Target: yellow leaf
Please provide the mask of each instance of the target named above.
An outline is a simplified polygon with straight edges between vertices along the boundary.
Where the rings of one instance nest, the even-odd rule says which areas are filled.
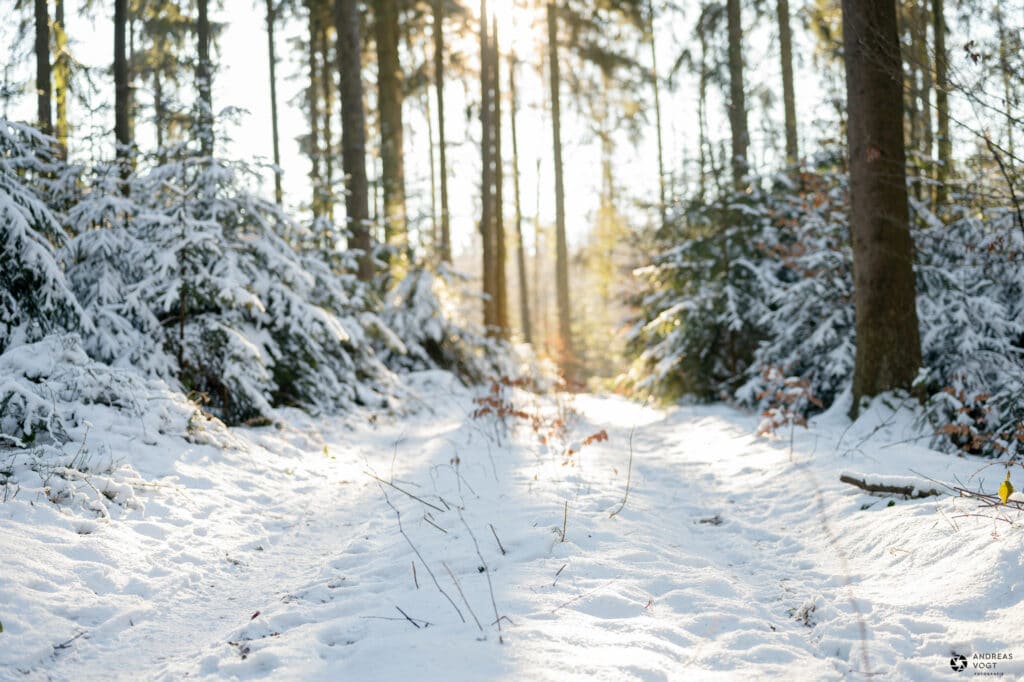
[[[1009,497],[1015,491],[1010,481],[1010,473],[1007,472],[1006,478],[998,490],[998,494],[1003,504],[1006,504]]]

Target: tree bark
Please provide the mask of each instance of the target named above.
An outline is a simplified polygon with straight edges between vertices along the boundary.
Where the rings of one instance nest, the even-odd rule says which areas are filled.
[[[212,92],[212,65],[210,56],[211,38],[211,30],[208,15],[208,0],[197,0],[198,17],[197,24],[198,57],[197,72],[197,87],[199,95],[199,135],[201,154],[208,157],[212,155],[214,144]]]
[[[507,262],[507,243],[504,225],[503,181],[504,177],[502,146],[502,121],[500,63],[497,21],[494,17],[492,26],[490,67],[492,71],[491,80],[493,88],[491,122],[494,148],[493,159],[495,168],[494,177],[495,186],[494,193],[495,279],[496,291],[496,308],[498,332],[502,338],[508,338],[510,329],[508,309]]]
[[[408,248],[407,242],[403,147],[403,120],[402,113],[403,91],[401,67],[399,60],[399,13],[397,0],[374,0],[374,24],[378,65],[378,104],[380,119],[381,150],[385,232],[389,245],[405,255]]]
[[[54,86],[54,94],[56,109],[56,124],[55,135],[58,141],[61,156],[66,160],[67,156],[68,121],[67,116],[67,96],[70,76],[69,59],[65,21],[64,0],[56,0],[53,26],[56,52],[53,66]]]
[[[322,116],[322,152],[324,177],[321,186],[321,207],[327,217],[333,221],[334,215],[334,193],[333,188],[334,152],[332,126],[334,97],[333,86],[333,78],[329,68],[330,60],[329,33],[329,16],[322,16],[318,21],[319,28],[320,76],[320,87],[323,105]],[[318,13],[326,9],[323,5],[318,5]]]
[[[660,96],[660,89],[655,32],[655,13],[653,0],[648,0],[648,38],[651,60],[651,76],[654,100],[658,171],[659,201],[659,213],[661,229],[665,229],[667,225],[666,181],[664,163],[664,152],[662,134],[662,120]]]
[[[788,0],[778,0],[777,11],[779,29],[781,64],[786,142],[786,159],[789,166],[797,163],[799,159],[794,87],[792,45],[789,5]]]
[[[1009,62],[1010,50],[1009,37],[1001,5],[997,2],[993,6],[993,15],[996,25],[998,42],[999,66],[1004,91],[1003,96],[1003,105],[1005,109],[1006,131],[1009,162],[1012,168],[1015,159],[1014,120],[1012,103],[1013,99],[1012,94],[1013,89],[1012,82],[1016,76]]]
[[[358,260],[358,277],[365,282],[372,281],[374,274],[373,253],[368,220],[368,184],[366,172],[366,160],[365,121],[361,67],[362,42],[361,38],[359,0],[334,0],[334,17],[336,32],[336,55],[340,77],[340,92],[342,123],[342,162],[347,181],[346,213],[350,247],[361,251]]]
[[[309,142],[308,149],[310,164],[311,211],[315,219],[323,215],[322,204],[323,194],[322,190],[321,118],[319,103],[320,83],[319,75],[321,68],[318,63],[318,51],[317,44],[320,36],[317,0],[307,0],[306,7],[308,13],[307,22],[308,45],[307,66],[309,73],[309,78],[307,90],[307,99],[309,122]]]
[[[947,196],[947,182],[951,171],[952,157],[952,141],[950,137],[950,120],[948,98],[947,56],[945,43],[946,31],[943,0],[932,0],[933,25],[935,60],[935,76],[938,162],[936,166],[936,204],[939,208],[945,203]]]
[[[895,5],[891,0],[842,0],[847,95],[851,209],[850,219],[853,255],[856,344],[852,416],[857,416],[861,398],[897,388],[911,388],[921,360],[913,267],[913,248],[909,228],[903,126],[903,95],[899,38]]]
[[[516,122],[518,103],[515,77],[516,63],[514,56],[509,56],[509,81],[510,119],[512,150],[512,167],[516,233],[517,245],[517,258],[519,286],[520,318],[525,343],[533,344],[532,326],[530,313],[528,277],[526,267],[525,242],[523,232],[517,130]]]
[[[451,245],[448,197],[444,98],[444,73],[443,0],[432,0],[434,24],[433,28],[435,88],[437,104],[439,166],[441,213],[440,259],[444,263],[451,264]]]
[[[728,46],[728,62],[730,79],[729,86],[729,117],[731,133],[732,166],[734,185],[737,190],[742,190],[747,186],[746,177],[749,167],[748,162],[749,136],[745,103],[744,80],[744,69],[742,51],[742,17],[740,0],[727,0]]]
[[[45,134],[49,135],[53,133],[51,106],[51,69],[49,43],[49,17],[47,0],[34,0],[34,21],[36,72],[37,116],[38,127]]]
[[[498,326],[497,303],[497,279],[495,258],[494,217],[493,192],[494,184],[493,131],[491,123],[492,94],[490,59],[490,42],[487,23],[488,14],[486,0],[481,0],[480,18],[481,88],[481,106],[480,110],[481,130],[481,214],[480,227],[482,242],[482,265],[483,311],[484,325],[489,333],[494,333]]]
[[[131,142],[129,124],[129,90],[126,39],[128,0],[115,0],[114,17],[114,45],[113,66],[115,85],[115,131],[116,153],[123,178],[127,175],[129,168],[129,160],[131,152]]]
[[[571,328],[571,315],[569,297],[568,254],[565,219],[565,205],[561,133],[560,90],[560,71],[558,51],[558,25],[557,8],[555,2],[548,2],[547,7],[548,39],[553,140],[553,150],[555,173],[556,235],[556,292],[561,362],[563,372],[570,378],[574,377],[575,354]]]
[[[266,0],[266,19],[268,46],[271,116],[274,171],[274,191],[275,201],[278,206],[283,205],[283,198],[282,181],[280,167],[280,145],[277,94],[276,77],[275,35],[276,15],[275,0]]]
[[[153,70],[153,97],[154,117],[156,140],[156,146],[159,161],[162,165],[166,160],[164,145],[164,129],[166,117],[165,105],[163,95],[163,89],[161,77],[159,69]]]

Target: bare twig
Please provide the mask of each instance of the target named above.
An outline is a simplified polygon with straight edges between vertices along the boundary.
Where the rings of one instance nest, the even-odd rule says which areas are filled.
[[[630,490],[631,482],[631,474],[634,455],[633,440],[636,428],[635,422],[631,428],[628,440],[629,454],[626,486],[623,500],[617,509],[610,513],[609,518],[612,518],[621,512],[627,502]],[[645,399],[644,407],[647,401]]]
[[[404,530],[402,524],[400,511],[395,507],[382,487],[381,490],[389,507],[395,512],[398,523],[400,533],[423,564],[439,592],[445,597],[456,611],[463,623],[466,622],[461,610],[450,596],[440,585],[434,574],[418,549]]]
[[[552,583],[552,587],[554,587],[555,586],[560,575],[567,566],[567,564],[563,564],[558,570],[555,575]]]
[[[465,527],[473,542],[477,555],[483,566],[488,585],[491,600],[499,633],[499,643],[504,644],[501,627],[501,617],[498,611],[495,599],[489,568],[483,556],[474,533],[460,512],[460,517]]]
[[[422,519],[432,526],[446,535],[448,531],[436,523],[425,513]]]
[[[500,540],[493,525],[494,524],[489,524],[489,526],[503,556],[507,554],[507,553]]]
[[[421,626],[417,624],[415,620],[409,616],[406,612],[396,605],[395,607],[405,618],[409,622],[418,629],[421,629]]]
[[[582,593],[571,599],[557,606],[551,610],[552,614],[563,608],[579,600],[592,595],[596,593],[615,582],[619,578],[617,578],[610,580],[587,592]]]
[[[1001,156],[998,152],[989,135],[985,134],[984,139],[989,150],[994,157],[1010,192],[1011,200],[1014,206],[1016,221],[1019,229],[1024,233],[1024,212],[1015,191],[1014,183],[1007,169]]]
[[[387,485],[399,492],[400,492],[417,501],[439,512],[444,513],[445,510],[397,486],[391,482],[383,479],[368,471],[364,471],[364,473],[380,483]]]
[[[567,518],[568,506],[568,501],[566,500],[564,504],[563,521],[563,525],[561,533],[561,537],[560,542],[564,543],[566,539]]]
[[[442,564],[448,573],[456,587],[459,594],[477,625],[479,629],[482,633],[483,629],[479,620],[475,614],[462,589],[460,583],[454,573],[446,563],[442,561]]]
[[[415,561],[411,562],[412,570],[412,574],[414,579],[414,583],[417,590],[420,588],[418,581],[417,574],[415,566]]]

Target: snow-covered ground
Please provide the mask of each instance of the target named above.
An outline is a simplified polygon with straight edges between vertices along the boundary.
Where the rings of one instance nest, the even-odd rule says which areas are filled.
[[[6,503],[0,504],[0,679],[130,679],[233,678],[353,680],[786,679],[954,679],[975,674],[978,653],[1011,678],[1024,674],[1024,526],[976,516],[977,502],[948,496],[909,500],[871,496],[838,480],[841,470],[859,472],[878,481],[923,476],[995,492],[1005,468],[928,451],[908,415],[880,404],[851,427],[838,407],[789,439],[756,437],[758,418],[720,405],[657,410],[613,397],[583,395],[557,401],[504,390],[496,403],[517,411],[506,433],[492,414],[474,417],[486,392],[464,389],[445,373],[427,372],[411,377],[418,398],[391,415],[316,418],[289,411],[282,426],[217,432],[212,444],[189,443],[173,434],[136,438],[130,424],[105,423],[89,438],[122,455],[129,469],[67,485],[111,498],[99,513],[69,499],[58,504],[9,480]],[[968,669],[954,673],[950,658],[965,655]]]

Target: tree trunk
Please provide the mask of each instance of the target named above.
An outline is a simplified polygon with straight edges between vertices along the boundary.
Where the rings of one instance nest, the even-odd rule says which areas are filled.
[[[561,134],[560,95],[560,75],[558,49],[558,28],[557,9],[555,3],[549,2],[547,6],[548,39],[554,162],[555,173],[556,235],[556,291],[561,362],[563,372],[571,379],[574,375],[575,356],[571,327],[569,295],[568,254],[565,220],[565,206]]]
[[[334,193],[333,188],[334,152],[332,126],[334,96],[332,75],[328,67],[330,63],[330,54],[328,25],[329,21],[328,16],[322,16],[318,21],[319,30],[320,74],[320,86],[323,104],[322,119],[322,152],[324,177],[321,186],[321,207],[327,217],[332,221],[334,217]],[[323,5],[318,5],[318,13],[326,9]]]
[[[915,28],[918,35],[917,40],[917,61],[920,65],[921,72],[920,103],[922,130],[922,147],[923,153],[921,161],[925,178],[932,178],[934,174],[932,161],[933,157],[934,135],[932,120],[931,92],[933,85],[932,69],[928,43],[928,26],[930,22],[928,6],[928,0],[920,0],[920,5],[915,4],[916,19]],[[924,194],[930,200],[932,196],[932,190],[923,182],[919,182]]]
[[[387,243],[405,256],[408,249],[406,227],[403,146],[403,120],[402,113],[403,91],[401,67],[399,60],[399,13],[397,0],[374,0],[374,23],[378,64],[378,104],[380,119],[381,149],[385,231]]]
[[[700,70],[698,84],[698,160],[699,166],[698,189],[698,197],[701,202],[705,200],[707,189],[707,182],[706,169],[708,162],[708,155],[713,157],[708,140],[706,120],[708,75],[707,58],[707,38],[703,21],[699,28],[700,58]]]
[[[307,100],[309,120],[309,143],[308,150],[310,162],[311,211],[315,219],[323,215],[322,204],[323,198],[321,164],[322,160],[321,147],[321,117],[319,103],[320,84],[319,75],[321,68],[318,64],[318,50],[317,45],[320,35],[318,9],[316,0],[307,0],[308,22],[307,30],[308,36],[308,62],[309,78],[307,90]]]
[[[895,4],[890,0],[842,0],[847,96],[851,210],[850,218],[854,263],[854,301],[856,313],[856,353],[851,414],[856,417],[861,398],[897,388],[911,388],[921,360],[913,267],[913,248],[909,228],[903,126],[903,95],[899,39]]]
[[[660,90],[655,33],[655,13],[653,0],[648,0],[648,40],[651,58],[651,75],[654,99],[658,170],[660,228],[665,229],[667,222],[666,184],[662,132],[662,121],[660,97]]]
[[[128,0],[115,0],[114,17],[114,44],[113,67],[115,83],[115,131],[116,153],[123,178],[127,175],[129,168],[129,160],[131,152],[131,143],[129,125],[129,93],[128,70],[126,50],[126,39]]]
[[[163,87],[159,69],[153,70],[153,96],[154,118],[157,152],[159,161],[162,165],[166,160],[166,155],[164,147],[164,130],[166,118],[165,104],[163,97]]]
[[[439,165],[441,214],[440,260],[446,264],[451,264],[451,246],[448,195],[444,98],[444,75],[443,0],[433,0],[433,20],[435,90],[437,102]]]
[[[484,325],[489,333],[495,333],[498,324],[497,305],[497,280],[495,252],[493,190],[494,184],[493,131],[491,123],[492,97],[490,58],[490,40],[488,34],[486,0],[481,0],[480,20],[481,86],[481,213],[480,228],[482,240],[482,276]]]
[[[430,246],[436,257],[439,250],[439,220],[437,210],[437,172],[434,152],[435,144],[434,125],[429,90],[423,93],[423,105],[427,127],[429,160],[430,200],[431,229],[430,236]],[[421,245],[424,240],[421,238]]]
[[[932,0],[935,64],[936,113],[937,116],[938,158],[935,175],[936,181],[936,204],[939,208],[945,203],[947,195],[946,184],[951,171],[952,157],[952,142],[950,138],[950,122],[948,96],[947,58],[945,43],[946,30],[943,0]]]
[[[778,0],[777,11],[779,30],[784,111],[786,144],[786,160],[789,165],[795,165],[799,159],[794,87],[792,45],[789,6],[788,0]]]
[[[211,30],[208,15],[208,0],[197,0],[198,17],[197,24],[198,55],[197,74],[197,87],[199,95],[199,135],[201,152],[203,156],[212,156],[214,143],[212,92],[212,65],[210,56],[211,36]]]
[[[362,44],[360,26],[359,0],[334,0],[334,17],[336,32],[336,54],[340,76],[340,93],[342,120],[342,162],[347,181],[346,205],[347,225],[350,234],[349,246],[360,251],[358,262],[358,277],[365,282],[372,280],[374,275],[373,253],[368,220],[368,185],[366,172],[365,127],[361,65]]]
[[[68,118],[67,120],[67,96],[70,76],[69,59],[65,21],[64,0],[56,0],[53,26],[56,52],[53,68],[54,86],[54,94],[56,109],[56,125],[55,134],[59,144],[59,148],[62,158],[67,159]]]
[[[527,278],[525,248],[522,221],[522,213],[517,131],[516,119],[518,103],[515,77],[516,63],[514,56],[509,56],[509,85],[510,115],[512,150],[512,167],[517,248],[517,259],[519,283],[520,318],[525,342],[532,344],[533,340],[529,300],[529,290]]]
[[[744,71],[742,51],[742,18],[740,0],[727,0],[728,46],[728,61],[730,80],[729,117],[731,133],[732,166],[734,185],[737,190],[741,190],[747,186],[745,178],[749,168],[748,159],[749,137],[745,104],[744,81]]]
[[[37,115],[38,127],[46,135],[53,133],[51,107],[51,69],[49,43],[49,20],[47,0],[35,0],[34,4],[36,76],[37,108]]]
[[[1001,5],[997,1],[994,5],[994,17],[996,24],[998,42],[999,66],[1003,87],[1003,104],[1005,111],[1008,159],[1012,168],[1015,157],[1015,149],[1014,130],[1015,122],[1013,114],[1013,93],[1012,80],[1017,77],[1009,63],[1009,38]]]
[[[276,79],[275,35],[276,15],[275,0],[266,0],[266,19],[268,46],[271,114],[274,172],[274,190],[275,202],[280,207],[283,203],[282,181],[280,167],[281,162]]]
[[[500,62],[497,21],[494,17],[492,26],[490,67],[492,71],[491,82],[493,87],[491,125],[493,130],[493,159],[495,167],[494,178],[495,183],[494,198],[495,275],[496,295],[496,308],[498,332],[502,338],[508,338],[510,329],[508,309],[507,262],[507,243],[504,224],[503,179],[504,181],[501,128],[502,130]]]

